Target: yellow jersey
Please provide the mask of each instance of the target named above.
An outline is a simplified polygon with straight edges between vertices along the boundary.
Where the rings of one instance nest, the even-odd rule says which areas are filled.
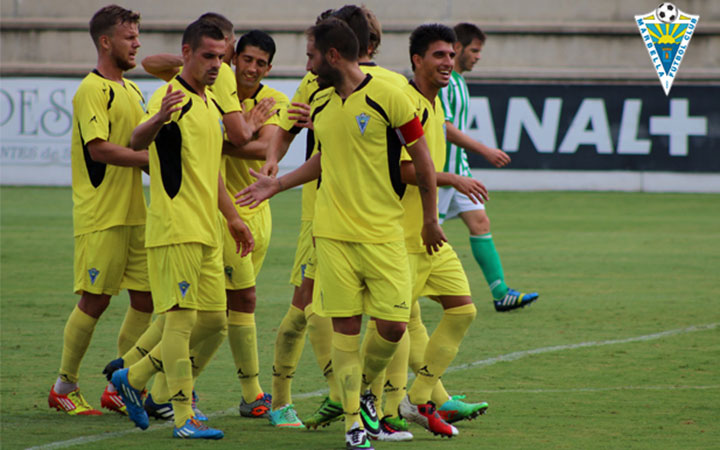
[[[122,167],[94,161],[90,156],[87,144],[95,139],[99,139],[128,148],[133,130],[143,117],[145,101],[137,85],[124,77],[122,84],[105,78],[95,69],[83,79],[73,99],[73,125],[71,147],[71,156],[74,236],[122,225],[140,225],[145,223],[146,205],[142,187],[141,169],[136,167]]]
[[[445,123],[444,112],[440,98],[436,96],[432,104],[419,90],[412,81],[406,84],[405,91],[412,100],[420,119],[436,172],[442,171],[445,160]],[[427,250],[423,244],[421,234],[423,223],[423,213],[421,197],[418,187],[414,185],[408,185],[406,193],[402,200],[405,213],[403,224],[405,235],[406,247],[409,253],[423,253]],[[409,161],[412,159],[404,148],[401,161]]]
[[[301,81],[290,103],[287,108],[281,111],[279,118],[279,126],[290,133],[297,134],[302,131],[302,127],[297,127],[294,120],[289,119],[288,109],[293,109],[292,103],[304,103],[310,105],[323,98],[329,94],[330,88],[324,90],[320,89],[317,83],[317,75],[308,72]],[[302,190],[302,203],[301,220],[308,221],[313,220],[315,208],[316,193],[318,184],[317,180],[313,180],[303,185]],[[317,148],[313,130],[308,128],[306,138],[306,150],[305,159],[306,161],[317,153]]]
[[[224,179],[226,188],[229,194],[233,196],[238,192],[256,181],[249,173],[250,167],[258,173],[262,167],[265,161],[259,160],[246,159],[224,155],[223,159]],[[280,111],[286,110],[289,103],[288,97],[281,92],[272,88],[260,84],[256,92],[250,97],[241,102],[245,111],[249,111],[256,106],[258,102],[266,98],[275,98],[275,104],[273,108],[274,114],[266,120],[263,126],[278,126],[280,121]],[[269,207],[269,202],[264,202],[258,208],[252,209],[236,205],[239,214],[244,220],[250,218],[264,209]]]
[[[186,95],[178,106],[182,109],[174,113],[169,121],[165,123],[150,146],[150,182],[151,201],[148,211],[146,231],[146,247],[152,247],[191,242],[195,242],[210,246],[221,246],[218,231],[218,176],[220,171],[223,137],[222,111],[217,104],[214,95],[206,88],[204,100],[179,74],[170,82],[174,90],[179,89]],[[155,91],[149,102],[148,111],[142,121],[148,120],[159,111],[168,85],[164,85]]]
[[[402,145],[413,143],[423,135],[415,108],[406,94],[393,85],[366,74],[365,79],[346,99],[342,99],[333,89],[324,102],[313,110],[312,116],[318,148],[322,155],[321,162],[322,172],[317,194],[313,236],[353,242],[372,243],[384,243],[404,239],[402,224],[403,210],[400,201],[405,189],[400,176],[400,157]]]

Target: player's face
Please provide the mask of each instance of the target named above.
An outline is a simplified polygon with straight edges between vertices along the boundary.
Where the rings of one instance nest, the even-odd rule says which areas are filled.
[[[140,45],[138,24],[125,22],[114,25],[113,34],[109,37],[110,47],[110,55],[117,67],[124,71],[130,70],[136,66],[135,58]]]
[[[471,71],[476,63],[480,60],[483,43],[475,37],[468,46],[463,47],[458,56],[458,64],[461,71]]]
[[[305,69],[318,76],[317,81],[320,88],[323,89],[337,84],[341,78],[341,74],[339,70],[331,66],[326,57],[322,54],[320,50],[316,48],[312,39],[308,39],[307,51],[308,61]]]
[[[247,45],[241,52],[235,56],[236,74],[236,78],[239,85],[246,87],[250,87],[257,86],[271,68],[269,61],[269,54],[255,46]]]
[[[455,54],[452,44],[444,41],[435,41],[430,44],[425,54],[421,59],[419,64],[416,64],[416,75],[423,78],[436,88],[440,88],[448,86],[454,62]]]
[[[309,37],[307,41],[306,50],[306,54],[308,59],[306,65],[306,71],[309,71],[317,76],[316,67],[319,66],[322,58],[320,51],[315,48],[314,41],[313,37]]]
[[[198,83],[204,86],[208,86],[214,84],[225,55],[226,44],[224,40],[216,40],[203,35],[199,46],[193,51],[188,44],[183,46],[183,54],[184,62],[194,80]]]

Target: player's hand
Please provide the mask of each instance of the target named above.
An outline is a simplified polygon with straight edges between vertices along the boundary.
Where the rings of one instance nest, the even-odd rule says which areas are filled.
[[[489,148],[483,155],[486,160],[495,167],[500,168],[505,166],[511,162],[510,156],[502,150],[493,148]]]
[[[228,222],[228,227],[231,235],[236,243],[236,253],[241,253],[241,257],[243,257],[250,253],[254,248],[254,240],[251,231],[243,221],[239,217],[235,217],[234,219]]]
[[[486,187],[479,181],[469,177],[458,176],[452,186],[459,192],[465,195],[472,200],[475,204],[479,203],[483,204],[490,198]]]
[[[313,129],[313,124],[311,120],[311,107],[307,104],[294,102],[291,105],[294,107],[288,109],[289,119],[296,121],[296,126],[303,128]]]
[[[260,172],[261,174],[272,177],[276,177],[276,176],[279,171],[279,166],[277,161],[270,160],[266,160],[265,164],[261,167]]]
[[[258,131],[271,116],[275,113],[272,109],[275,104],[275,99],[271,97],[268,97],[261,100],[251,109],[247,111],[243,108],[243,114],[247,123],[252,127],[253,134]]]
[[[173,91],[172,84],[168,84],[168,88],[165,95],[162,100],[160,111],[157,114],[158,119],[163,123],[168,122],[171,118],[172,114],[181,110],[182,108],[176,105],[182,102],[185,95],[180,89]]]
[[[272,177],[256,172],[251,168],[248,173],[258,180],[235,195],[237,205],[244,206],[248,206],[252,209],[257,207],[265,200],[270,198],[281,190],[280,181],[276,178]]]
[[[440,248],[447,240],[443,230],[436,220],[434,223],[424,223],[421,234],[427,253],[431,255],[435,252],[438,252]]]

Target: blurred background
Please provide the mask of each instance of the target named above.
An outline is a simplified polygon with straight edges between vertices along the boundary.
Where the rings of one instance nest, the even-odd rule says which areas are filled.
[[[501,0],[366,0],[383,25],[383,40],[376,62],[386,67],[410,76],[407,46],[410,31],[423,22],[440,22],[451,26],[462,21],[475,23],[489,36],[475,70],[465,73],[471,92],[471,134],[488,145],[505,149],[514,160],[509,169],[493,170],[479,157],[471,157],[471,166],[496,189],[589,189],[720,192],[720,118],[717,105],[720,94],[720,0],[684,0],[675,3],[681,11],[701,16],[669,96],[665,96],[633,17],[656,9],[655,1],[629,0]],[[68,184],[69,130],[73,89],[96,63],[96,53],[86,28],[90,18],[106,1],[1,0],[0,5],[0,124],[2,128],[2,184]],[[261,2],[168,0],[126,0],[117,3],[142,13],[140,59],[159,52],[179,52],[182,32],[187,24],[206,11],[220,12],[233,21],[238,34],[256,27],[271,33],[278,47],[268,83],[291,96],[305,68],[305,30],[324,9],[340,7],[344,3],[321,0],[265,0]],[[140,81],[147,94],[159,85],[138,66],[126,76]],[[295,151],[285,163],[285,168],[294,167],[303,157]]]

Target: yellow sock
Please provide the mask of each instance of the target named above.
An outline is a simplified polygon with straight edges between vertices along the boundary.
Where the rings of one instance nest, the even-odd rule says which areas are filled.
[[[64,330],[63,349],[59,376],[62,381],[68,383],[77,383],[79,375],[79,369],[83,358],[90,343],[98,319],[92,317],[75,306],[66,323]]]
[[[337,381],[331,358],[332,340],[334,334],[331,319],[319,316],[314,312],[312,303],[305,308],[305,314],[307,326],[307,334],[311,344],[319,366],[325,376],[329,389],[329,396],[332,401],[341,402],[341,388]]]
[[[129,367],[128,376],[128,380],[133,387],[139,390],[143,390],[150,379],[154,374],[162,375],[164,368],[161,345],[156,345],[147,355],[131,366]],[[168,394],[165,397],[165,402],[167,402]],[[156,399],[155,394],[152,399]],[[157,384],[157,380],[156,378],[155,384]]]
[[[390,362],[398,346],[399,342],[392,342],[385,339],[378,333],[377,328],[368,326],[365,335],[365,343],[362,364],[362,391],[368,388],[370,384],[376,379],[381,372],[383,372]]]
[[[193,414],[191,405],[193,384],[192,370],[189,352],[190,337],[197,318],[197,311],[185,309],[181,310],[172,310],[165,313],[166,318],[163,336],[160,343],[168,388],[172,394],[170,400],[173,406],[175,427],[181,427]]]
[[[376,397],[375,404],[377,407],[378,418],[382,418],[381,410],[378,405],[382,405],[383,397],[383,384],[385,381],[385,370],[381,370],[370,384],[369,388]],[[377,334],[377,326],[376,321],[371,320],[367,322],[366,331],[361,346],[361,357],[363,361],[367,353],[367,349],[370,341],[369,337]],[[365,382],[366,375],[363,373],[363,383],[360,391],[363,392],[368,389],[368,387]]]
[[[409,360],[408,365],[416,374],[423,364],[425,352],[429,338],[426,328],[422,322],[420,305],[418,301],[414,301],[411,310],[411,316],[409,320],[407,329],[410,339]]]
[[[359,416],[359,411],[360,407],[359,402],[361,383],[360,339],[360,335],[347,335],[335,332],[334,331],[332,339],[332,354],[333,368],[339,385],[341,389],[341,397],[345,418],[345,428],[347,433],[357,423],[362,429],[362,422]]]
[[[240,381],[244,400],[249,403],[255,401],[258,396],[263,393],[258,380],[259,370],[259,366],[257,348],[257,335],[254,314],[250,313],[245,313],[229,310],[228,313],[228,337],[236,368],[238,377]]]
[[[394,356],[386,370],[385,380],[382,389],[385,395],[385,405],[383,410],[384,416],[398,416],[398,407],[407,392],[408,359],[410,348],[410,337],[407,331],[400,341]],[[376,405],[382,404],[378,401]]]
[[[148,313],[137,310],[130,306],[128,308],[118,336],[118,356],[120,357],[133,348],[135,343],[146,330],[149,326],[151,321],[152,313]]]
[[[444,372],[455,357],[461,342],[465,334],[476,314],[475,306],[471,303],[462,306],[446,309],[441,320],[429,341],[426,350],[423,366],[418,370],[416,378],[408,393],[411,402],[415,404],[422,404],[430,401],[432,392],[439,378]]]
[[[450,400],[450,396],[444,387],[442,380],[439,378],[433,389],[431,396],[431,400],[435,403],[438,408],[443,404],[449,400]]]
[[[158,404],[170,402],[171,393],[167,384],[167,379],[163,371],[155,375],[150,393],[154,402]]]
[[[291,390],[292,379],[295,373],[299,359],[302,353],[305,340],[306,322],[304,312],[291,304],[278,329],[274,352],[272,396],[272,402],[273,410],[292,403]]]
[[[190,340],[190,359],[192,363],[193,377],[197,378],[213,358],[224,341],[228,334],[227,317],[225,311],[198,311],[197,316],[197,321],[194,327]]]
[[[147,354],[160,342],[162,335],[165,322],[165,314],[160,314],[137,340],[131,348],[126,353],[122,355],[125,367],[129,367],[141,359]]]

